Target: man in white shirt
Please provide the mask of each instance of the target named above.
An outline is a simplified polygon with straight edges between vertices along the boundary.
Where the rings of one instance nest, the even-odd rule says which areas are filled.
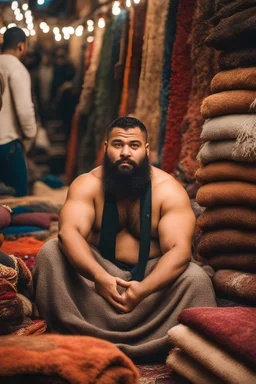
[[[16,196],[23,196],[27,194],[28,188],[28,179],[26,163],[24,155],[25,150],[36,136],[37,129],[33,102],[32,102],[30,74],[21,62],[25,55],[27,49],[26,36],[22,29],[14,27],[6,30],[3,38],[2,55],[0,55],[0,72],[4,78],[5,88],[2,99],[3,104],[0,113],[0,181],[12,187],[16,190]]]

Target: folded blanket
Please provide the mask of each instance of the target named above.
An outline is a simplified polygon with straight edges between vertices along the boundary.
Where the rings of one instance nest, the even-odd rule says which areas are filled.
[[[217,162],[212,162],[206,165],[199,168],[196,173],[196,178],[199,182],[204,184],[216,181],[245,181],[253,183],[256,183],[256,169],[255,164],[243,163],[232,161],[221,161]]]
[[[203,186],[198,190],[196,198],[197,203],[202,206],[206,207],[210,207],[218,205],[235,205],[256,206],[256,185],[244,182],[236,181],[230,181],[224,182],[216,182],[207,184]]]
[[[201,139],[204,141],[213,141],[224,140],[237,139],[241,132],[242,131],[253,137],[253,140],[256,140],[256,115],[240,114],[242,115],[227,115],[221,116],[206,120],[202,128]]]
[[[30,335],[37,336],[42,334],[46,331],[47,327],[47,323],[43,320],[32,320],[29,318],[25,317],[24,321],[20,324],[11,326],[11,332],[9,332],[13,335],[22,336],[26,336]]]
[[[22,303],[19,297],[16,296],[15,298],[8,299],[0,301],[0,334],[2,334],[7,333],[5,331],[2,333],[1,326],[2,323],[6,325],[19,324],[24,320],[24,313]],[[1,373],[1,368],[0,371]]]
[[[219,93],[213,94],[205,98],[201,106],[201,113],[204,119],[212,118],[223,115],[236,114],[240,114],[255,113],[256,109],[256,105],[254,102],[256,98],[256,90],[232,90],[230,91],[224,91]]]
[[[232,69],[240,67],[255,67],[256,65],[256,52],[255,48],[244,48],[244,49],[228,52],[224,52],[226,51],[221,52],[219,56],[218,61],[219,68],[221,71],[224,70]]]
[[[255,320],[256,312],[255,308],[236,307],[232,308],[192,308],[183,310],[178,317],[178,321],[208,338],[225,350],[236,357],[241,361],[250,366],[254,369],[256,362],[256,346],[255,342],[256,324]]]
[[[0,278],[3,279],[7,280],[10,283],[16,288],[17,287],[18,277],[18,271],[12,267],[7,266],[3,264],[0,264]]]
[[[201,163],[206,164],[210,162],[225,160],[230,160],[248,162],[256,162],[256,156],[255,143],[250,140],[252,138],[249,138],[249,142],[245,143],[240,143],[238,144],[236,140],[212,141],[206,142],[200,150],[198,154],[197,158]]]
[[[192,358],[192,357],[185,353],[179,348],[175,348],[171,350],[166,362],[168,367],[187,379],[192,383],[201,384],[219,384],[223,383],[224,384],[222,380]]]
[[[34,337],[32,336],[25,336],[17,338],[16,336],[5,336],[1,338],[0,353],[0,370],[2,378],[11,377],[15,378],[21,374],[24,381],[32,374],[39,374],[41,378],[56,374],[56,378],[62,378],[66,382],[90,384],[115,384],[119,383],[130,384],[134,384],[138,383],[138,373],[131,360],[112,344],[106,341],[84,336],[73,336],[46,335]]]
[[[256,90],[256,67],[250,67],[248,68],[238,68],[230,70],[222,71],[216,74],[213,78],[211,82],[211,90],[213,94],[218,92],[231,90],[242,89],[246,89]]]
[[[213,207],[206,209],[198,219],[197,224],[202,230],[206,230],[226,228],[243,229],[256,230],[256,209],[248,207],[239,206],[223,207]]]
[[[256,305],[256,275],[251,273],[240,272],[231,270],[220,270],[215,273],[213,278],[213,282],[217,296],[226,298],[250,305]]]
[[[1,250],[8,254],[14,254],[21,257],[24,257],[28,255],[36,256],[40,249],[44,243],[43,241],[36,240],[35,238],[31,237],[25,237],[12,241],[4,241]]]
[[[236,13],[231,16],[224,19],[220,21],[218,25],[214,27],[212,31],[206,39],[205,42],[207,46],[212,47],[218,50],[232,50],[240,48],[249,47],[255,48],[256,21],[256,7],[252,7]]]
[[[202,234],[200,242],[198,246],[198,253],[202,256],[209,259],[211,255],[215,255],[219,253],[246,252],[256,252],[256,231],[251,232],[247,231],[243,231],[231,229],[225,229],[221,230],[218,230],[206,232]]]
[[[217,25],[221,20],[231,16],[243,10],[251,7],[256,6],[256,1],[254,0],[236,0],[238,1],[231,2],[222,7],[218,12],[216,12],[214,16],[210,20],[213,25]]]
[[[58,221],[59,216],[57,214],[51,213],[38,213],[32,212],[34,213],[28,213],[18,214],[12,215],[11,220],[11,225],[14,226],[35,226],[43,228],[49,229],[52,221]]]
[[[232,357],[232,355],[225,352],[216,346],[217,345],[203,336],[182,324],[180,324],[168,331],[168,338],[170,343],[180,348],[185,353],[191,357],[205,368],[225,382],[234,384],[249,383],[247,384],[253,383],[256,379],[256,374],[251,370],[237,360]]]
[[[247,253],[243,252],[245,253],[236,253],[219,254],[218,252],[218,255],[210,258],[208,262],[210,266],[216,270],[225,269],[229,269],[248,272],[256,272],[256,253]]]

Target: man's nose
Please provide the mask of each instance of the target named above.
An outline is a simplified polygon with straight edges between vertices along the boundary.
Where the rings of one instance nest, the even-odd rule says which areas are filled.
[[[130,152],[130,147],[127,145],[125,145],[122,147],[121,156],[126,157],[130,156],[131,155]]]

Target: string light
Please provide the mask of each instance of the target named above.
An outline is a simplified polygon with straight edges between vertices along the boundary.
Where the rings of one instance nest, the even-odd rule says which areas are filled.
[[[80,25],[76,28],[75,32],[76,36],[82,36],[84,28],[82,25]],[[94,27],[92,26],[91,26],[92,28]]]
[[[92,43],[94,41],[94,37],[92,36],[88,36],[87,38],[87,42],[90,43]]]
[[[16,10],[17,7],[18,9],[18,2],[17,1],[13,1],[11,5],[12,10]]]
[[[16,27],[17,26],[16,23],[11,23],[6,27],[9,29],[13,27]]]
[[[26,23],[29,24],[33,22],[33,17],[32,16],[28,16],[27,18],[26,16]]]
[[[126,5],[127,7],[131,7],[131,0],[126,0]]]
[[[28,10],[28,3],[27,5],[26,3],[22,5],[22,9],[25,11]]]
[[[118,1],[114,1],[112,8],[112,14],[116,16],[117,15],[119,15],[121,11],[120,6],[120,2]]]
[[[16,8],[14,11],[15,16],[19,15],[21,12],[19,8]]]
[[[32,14],[31,10],[27,10],[25,13],[25,17],[27,18],[32,15]]]
[[[38,5],[43,5],[45,2],[45,0],[37,0]]]
[[[75,31],[73,27],[69,26],[68,29],[68,33],[71,35],[75,33]]]
[[[0,29],[0,33],[3,34],[6,32],[7,28],[5,26]]]
[[[34,29],[34,24],[33,23],[29,23],[28,25],[27,23],[27,29],[30,30]]]
[[[23,20],[23,15],[21,13],[16,16],[16,20],[19,21]]]
[[[70,39],[70,35],[68,34],[64,34],[63,36],[65,40],[69,40]]]
[[[90,25],[89,25],[87,29],[89,33],[90,32],[93,32],[94,30],[94,26]]]
[[[94,21],[89,19],[88,21],[87,19],[87,25],[89,26],[93,26],[94,25]]]
[[[53,29],[53,33],[56,34],[60,34],[60,29],[58,27],[54,27]]]
[[[47,26],[47,23],[45,22],[41,22],[39,26],[42,30],[43,29]]]
[[[140,0],[133,0],[135,4],[139,4],[140,2]]]
[[[29,35],[29,32],[27,28],[22,28],[22,29],[28,38]]]
[[[43,30],[43,33],[48,33],[50,31],[50,27],[47,25],[43,28],[42,32]]]
[[[31,31],[30,29],[30,34],[31,36],[35,36],[36,34],[36,32],[33,28]]]
[[[56,42],[57,41],[61,41],[62,37],[61,34],[56,34],[55,37]]]
[[[98,21],[98,27],[100,28],[104,28],[106,24],[105,21],[106,20],[102,17],[100,17]]]

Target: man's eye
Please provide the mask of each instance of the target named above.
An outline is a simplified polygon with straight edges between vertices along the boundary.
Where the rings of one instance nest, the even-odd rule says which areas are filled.
[[[120,143],[117,143],[113,146],[118,147],[122,146],[121,145]]]
[[[132,148],[138,148],[138,144],[132,144]]]

